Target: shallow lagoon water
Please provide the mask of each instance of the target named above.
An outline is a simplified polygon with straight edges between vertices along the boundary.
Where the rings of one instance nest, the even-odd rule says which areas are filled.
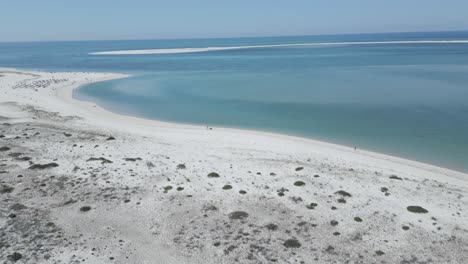
[[[442,33],[393,34],[239,39],[86,42],[0,44],[0,66],[32,69],[102,71],[123,72],[133,74],[131,78],[98,83],[83,87],[75,92],[75,97],[96,102],[113,111],[121,113],[168,121],[215,126],[244,128],[298,135],[385,153],[463,171],[468,171],[468,44],[407,44],[276,47],[177,54],[102,56],[88,54],[101,51],[164,48],[179,48],[248,45],[261,45],[337,41],[441,40],[468,39],[468,32]]]

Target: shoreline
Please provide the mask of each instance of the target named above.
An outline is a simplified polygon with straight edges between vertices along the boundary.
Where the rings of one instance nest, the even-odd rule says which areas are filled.
[[[93,83],[131,77],[133,75],[110,73],[98,73],[104,75],[104,77],[91,81],[69,85],[56,90],[55,96],[60,100],[75,107],[75,111],[84,115],[88,122],[97,127],[147,135],[152,135],[159,129],[169,129],[173,128],[178,129],[190,130],[198,132],[206,130],[206,127],[200,125],[171,122],[145,118],[116,113],[105,108],[96,103],[89,101],[85,101],[73,98],[73,91],[78,89],[83,86]],[[352,147],[314,139],[310,138],[279,133],[238,128],[212,127],[219,131],[230,133],[269,137],[280,140],[290,140],[303,143],[335,149],[341,151],[358,154],[399,164],[429,171],[436,173],[446,174],[448,176],[463,180],[468,182],[468,173],[434,165],[418,161],[359,148],[355,151]],[[31,73],[39,74],[43,71],[18,70],[13,68],[0,68],[0,71],[5,70],[14,73],[26,74]],[[113,121],[125,122],[132,126],[144,129],[136,132],[133,128],[122,129],[120,125],[116,126]],[[57,75],[61,72],[55,72]]]
[[[365,149],[358,148],[356,152],[352,147],[333,143],[333,142],[322,141],[311,138],[290,135],[279,133],[237,128],[212,127],[218,130],[235,133],[241,133],[275,138],[281,140],[291,140],[305,143],[306,144],[319,145],[335,149],[352,153],[356,153],[374,158],[381,159],[402,164],[403,165],[411,166],[430,171],[443,174],[463,180],[468,181],[468,174],[464,172],[409,159],[399,157],[377,152],[369,151]],[[206,128],[200,125],[170,122],[144,118],[122,114],[115,113],[93,102],[80,100],[73,98],[73,91],[78,89],[82,86],[88,84],[83,84],[76,86],[72,86],[58,91],[57,96],[61,99],[78,107],[85,109],[96,116],[127,122],[128,124],[147,127],[152,129],[156,129],[162,127],[166,127],[184,129],[205,130]],[[130,74],[121,78],[131,77]],[[107,80],[101,80],[97,82],[106,81]]]
[[[381,262],[400,263],[412,261],[446,263],[462,263],[468,256],[468,174],[404,159],[309,139],[272,133],[215,127],[211,130],[201,126],[176,124],[116,114],[93,103],[73,99],[73,90],[88,83],[126,77],[121,74],[20,71],[0,69],[0,228],[5,231],[0,237],[0,260],[18,256],[28,263],[159,263],[166,264],[201,263],[308,263],[313,259],[315,263],[377,263]]]

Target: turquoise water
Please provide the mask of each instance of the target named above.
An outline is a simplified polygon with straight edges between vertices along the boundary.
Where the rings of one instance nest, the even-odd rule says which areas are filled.
[[[88,54],[92,52],[120,50],[183,48],[324,42],[419,40],[468,40],[468,32],[451,32],[447,33],[423,33],[262,38],[227,39],[121,41],[34,43],[0,43],[0,66],[30,69],[104,71],[131,73],[134,77],[89,85],[75,92],[75,97],[96,102],[116,112],[160,120],[216,126],[248,128],[303,136],[385,153],[468,172],[468,43],[396,44],[281,47],[259,48],[178,54],[101,56]]]

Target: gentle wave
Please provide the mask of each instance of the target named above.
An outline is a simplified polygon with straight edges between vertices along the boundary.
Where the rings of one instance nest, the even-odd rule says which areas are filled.
[[[134,55],[157,54],[171,54],[188,53],[205,52],[216,51],[239,50],[244,49],[267,48],[285,47],[316,46],[328,46],[351,45],[370,45],[393,44],[468,44],[468,40],[419,40],[417,41],[385,41],[363,42],[335,42],[313,43],[287,44],[264,45],[248,46],[207,47],[203,48],[181,48],[159,49],[133,50],[108,51],[100,52],[96,52],[88,53],[91,55]]]

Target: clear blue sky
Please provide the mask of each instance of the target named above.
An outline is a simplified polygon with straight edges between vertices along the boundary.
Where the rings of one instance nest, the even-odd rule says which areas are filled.
[[[0,42],[9,41],[85,40],[120,39],[194,38],[215,37],[301,35],[388,32],[468,30],[468,0],[289,0],[169,0],[163,1],[149,0],[0,0]]]

